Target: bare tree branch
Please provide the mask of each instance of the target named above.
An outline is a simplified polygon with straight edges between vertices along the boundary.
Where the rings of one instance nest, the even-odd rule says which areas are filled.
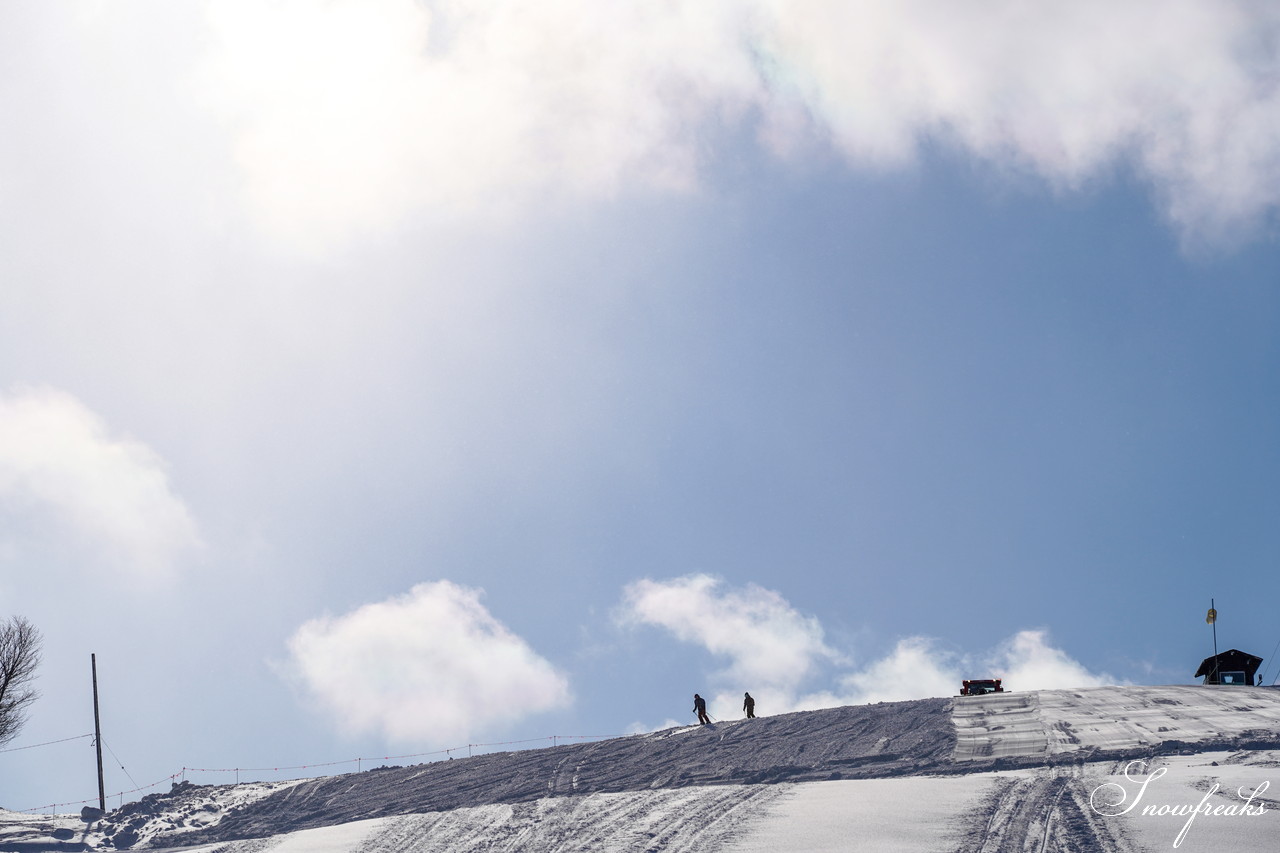
[[[41,660],[42,638],[39,631],[23,617],[13,617],[5,622],[0,622],[0,746],[10,742],[20,731],[26,720],[26,709],[39,695],[30,685],[34,680]]]

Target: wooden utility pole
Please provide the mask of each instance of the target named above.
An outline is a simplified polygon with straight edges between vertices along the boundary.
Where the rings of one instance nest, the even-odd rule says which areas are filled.
[[[97,756],[97,766],[99,801],[99,808],[104,812],[106,811],[105,802],[103,765],[98,693],[96,667],[96,654],[91,654],[93,683],[94,719],[95,727],[95,741]]]

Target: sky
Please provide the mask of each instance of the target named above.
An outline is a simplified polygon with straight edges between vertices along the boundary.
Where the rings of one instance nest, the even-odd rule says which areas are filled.
[[[0,757],[0,806],[18,809],[95,797],[90,654],[97,657],[108,793],[153,783],[183,769],[289,766],[545,737],[620,734],[691,721],[695,691],[724,719],[750,690],[761,713],[957,693],[960,678],[1003,677],[1010,689],[1186,683],[1215,646],[1205,610],[1218,606],[1217,642],[1276,661],[1280,488],[1280,10],[1256,1],[911,2],[814,0],[239,2],[14,2],[0,9],[0,617],[25,616],[44,633],[44,658],[27,727]]]

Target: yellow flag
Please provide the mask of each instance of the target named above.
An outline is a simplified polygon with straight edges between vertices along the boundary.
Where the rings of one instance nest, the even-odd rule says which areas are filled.
[[[1210,608],[1207,613],[1206,618],[1206,624],[1212,624],[1216,623],[1217,613],[1216,609]]]

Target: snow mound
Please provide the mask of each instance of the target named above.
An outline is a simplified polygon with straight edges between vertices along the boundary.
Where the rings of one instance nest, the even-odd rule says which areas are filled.
[[[76,815],[31,815],[0,810],[0,851],[21,851],[123,849],[148,846],[155,837],[162,835],[172,838],[214,827],[227,815],[250,806],[262,799],[298,784],[298,780],[215,786],[198,786],[185,782],[175,784],[169,792],[151,794],[108,813],[100,820],[87,823]]]

